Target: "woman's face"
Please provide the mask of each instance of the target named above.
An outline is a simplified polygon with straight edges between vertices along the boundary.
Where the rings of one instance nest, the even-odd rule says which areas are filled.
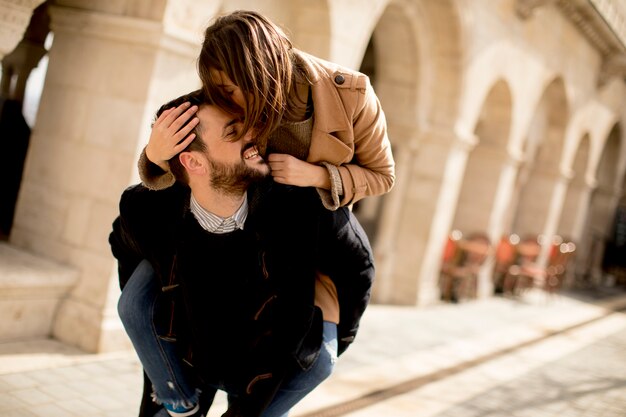
[[[243,109],[247,108],[246,107],[246,100],[242,91],[227,75],[224,71],[219,71],[215,69],[210,70],[213,81],[223,92],[226,97],[230,97],[231,100]]]

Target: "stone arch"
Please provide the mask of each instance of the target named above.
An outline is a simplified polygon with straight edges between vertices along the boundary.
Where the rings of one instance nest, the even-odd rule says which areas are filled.
[[[621,149],[624,145],[622,142],[622,126],[617,122],[612,128],[605,143],[597,170],[596,175],[597,184],[594,195],[604,195],[606,199],[611,200],[615,197],[620,197],[615,195],[621,184],[619,173],[619,161],[621,153]],[[600,212],[595,215],[602,223],[602,218],[606,218],[609,213],[610,215],[610,210],[606,211],[599,207]],[[597,229],[606,235],[606,227],[600,226]]]
[[[619,176],[619,162],[622,132],[620,124],[615,124],[609,133],[602,152],[595,176],[596,180],[595,188],[592,192],[588,208],[584,207],[577,208],[586,218],[582,235],[580,237],[579,247],[581,254],[579,264],[582,268],[583,274],[587,277],[600,277],[602,268],[601,264],[606,242],[610,237],[611,229],[614,218],[614,212],[621,196],[621,182]]]
[[[397,140],[403,141],[407,140],[403,130],[415,128],[418,96],[418,87],[420,71],[419,46],[413,21],[399,2],[391,2],[385,9],[373,31],[361,63],[360,70],[364,72],[369,76],[384,109],[388,124],[390,136]]]
[[[469,155],[465,171],[463,183],[459,196],[456,212],[452,227],[466,233],[479,231],[488,232],[490,224],[490,219],[497,190],[501,169],[507,157],[507,143],[511,126],[512,106],[512,95],[508,84],[502,80],[498,80],[490,89],[482,108],[473,132],[478,139],[478,144]]]
[[[370,74],[386,116],[396,164],[396,185],[391,192],[380,198],[369,198],[362,202],[364,211],[377,217],[375,251],[379,271],[374,296],[378,302],[413,304],[417,302],[417,297],[435,297],[429,278],[419,282],[423,275],[415,272],[421,268],[432,269],[430,261],[437,258],[426,253],[441,246],[433,241],[431,229],[436,215],[436,200],[420,191],[440,189],[445,163],[435,158],[442,157],[441,146],[449,146],[454,135],[454,124],[458,111],[458,99],[461,89],[461,69],[460,24],[455,2],[447,0],[390,0],[381,8],[376,4],[369,16],[379,16],[372,22],[370,36],[362,39],[364,55],[361,70]],[[359,50],[361,44],[353,43],[350,47]],[[415,207],[420,207],[422,215],[416,216]],[[429,288],[422,292],[421,285]],[[351,56],[349,51],[345,51],[346,56]]]
[[[517,185],[518,193],[512,229],[515,233],[522,235],[541,234],[544,230],[551,206],[551,196],[561,175],[560,166],[565,139],[565,132],[569,116],[566,92],[563,80],[559,77],[555,79],[547,86],[534,114],[523,147],[524,162],[520,170]]]
[[[412,136],[405,132],[418,131],[418,124],[415,116],[418,108],[419,52],[414,25],[407,13],[399,2],[392,2],[385,9],[372,33],[363,57],[359,70],[368,75],[385,111],[388,125],[388,132],[391,139],[394,153],[409,142]],[[386,195],[362,200],[355,205],[354,210],[373,244],[376,244],[386,199]],[[402,44],[402,49],[396,46]]]
[[[423,45],[425,52],[422,56],[426,65],[422,66],[424,73],[422,77],[423,95],[428,98],[422,104],[427,112],[424,116],[429,124],[435,126],[452,126],[457,119],[460,106],[460,95],[463,90],[462,83],[463,52],[461,38],[462,31],[459,11],[453,1],[447,0],[423,0],[419,6],[425,17],[420,23],[420,28],[430,33],[422,38],[430,41]]]
[[[0,176],[4,179],[0,185],[0,240],[6,240],[10,234],[14,220],[15,206],[21,184],[24,166],[35,116],[42,88],[44,71],[37,79],[38,85],[28,82],[33,80],[32,74],[42,61],[47,68],[47,53],[51,44],[50,20],[48,9],[48,2],[43,2],[31,12],[33,12],[22,38],[14,49],[0,59],[1,63],[0,82],[0,128],[3,134],[10,136],[11,140],[3,144],[3,151],[6,152],[7,158],[0,168]]]

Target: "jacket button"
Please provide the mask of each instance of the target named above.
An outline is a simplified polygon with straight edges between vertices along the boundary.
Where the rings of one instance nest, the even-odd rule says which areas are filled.
[[[341,85],[345,82],[345,77],[341,74],[339,74],[335,76],[334,80],[336,84]]]

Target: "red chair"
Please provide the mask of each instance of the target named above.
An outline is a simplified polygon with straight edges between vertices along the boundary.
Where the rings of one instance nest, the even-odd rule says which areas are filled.
[[[537,263],[537,259],[541,251],[544,237],[540,235],[527,238],[521,241],[517,247],[518,256],[514,265],[510,266],[507,274],[505,278],[504,291],[513,294],[519,294],[533,287],[540,288],[551,293],[561,288],[567,266],[575,251],[576,247],[573,242],[564,242],[560,236],[554,236],[552,240],[547,266],[543,267]]]
[[[510,235],[503,235],[499,242],[495,252],[495,261],[493,273],[494,291],[497,293],[504,293],[504,281],[509,269],[515,262],[517,258],[517,246],[521,240],[517,234],[512,234]]]
[[[491,248],[491,244],[487,235],[483,233],[474,233],[463,239],[453,240],[456,245],[455,254],[449,261],[442,264],[440,280],[441,298],[447,301],[459,301],[464,298],[474,298],[476,295],[478,272],[490,253]]]
[[[556,236],[553,240],[548,266],[546,269],[546,279],[544,283],[543,289],[551,293],[553,293],[563,287],[563,282],[565,278],[568,266],[575,254],[576,246],[572,241],[562,239],[560,236]]]
[[[545,280],[546,271],[536,263],[541,251],[540,236],[530,236],[521,240],[517,246],[517,257],[515,263],[509,267],[504,282],[504,292],[514,295],[518,295],[535,285],[535,281],[539,282]]]

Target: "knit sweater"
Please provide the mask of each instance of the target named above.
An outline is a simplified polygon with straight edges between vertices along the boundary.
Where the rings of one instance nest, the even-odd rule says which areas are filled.
[[[255,235],[249,231],[239,229],[230,233],[222,234],[209,233],[202,229],[194,217],[188,214],[183,224],[184,239],[178,252],[177,270],[185,300],[185,305],[188,317],[198,323],[191,337],[194,352],[202,352],[197,358],[197,365],[207,383],[227,386],[231,392],[242,392],[246,387],[236,386],[237,381],[250,381],[251,376],[272,371],[275,341],[262,337],[262,332],[268,327],[264,325],[263,314],[264,306],[275,290],[273,281],[264,277],[258,261],[259,257]],[[257,369],[261,366],[268,369]]]

